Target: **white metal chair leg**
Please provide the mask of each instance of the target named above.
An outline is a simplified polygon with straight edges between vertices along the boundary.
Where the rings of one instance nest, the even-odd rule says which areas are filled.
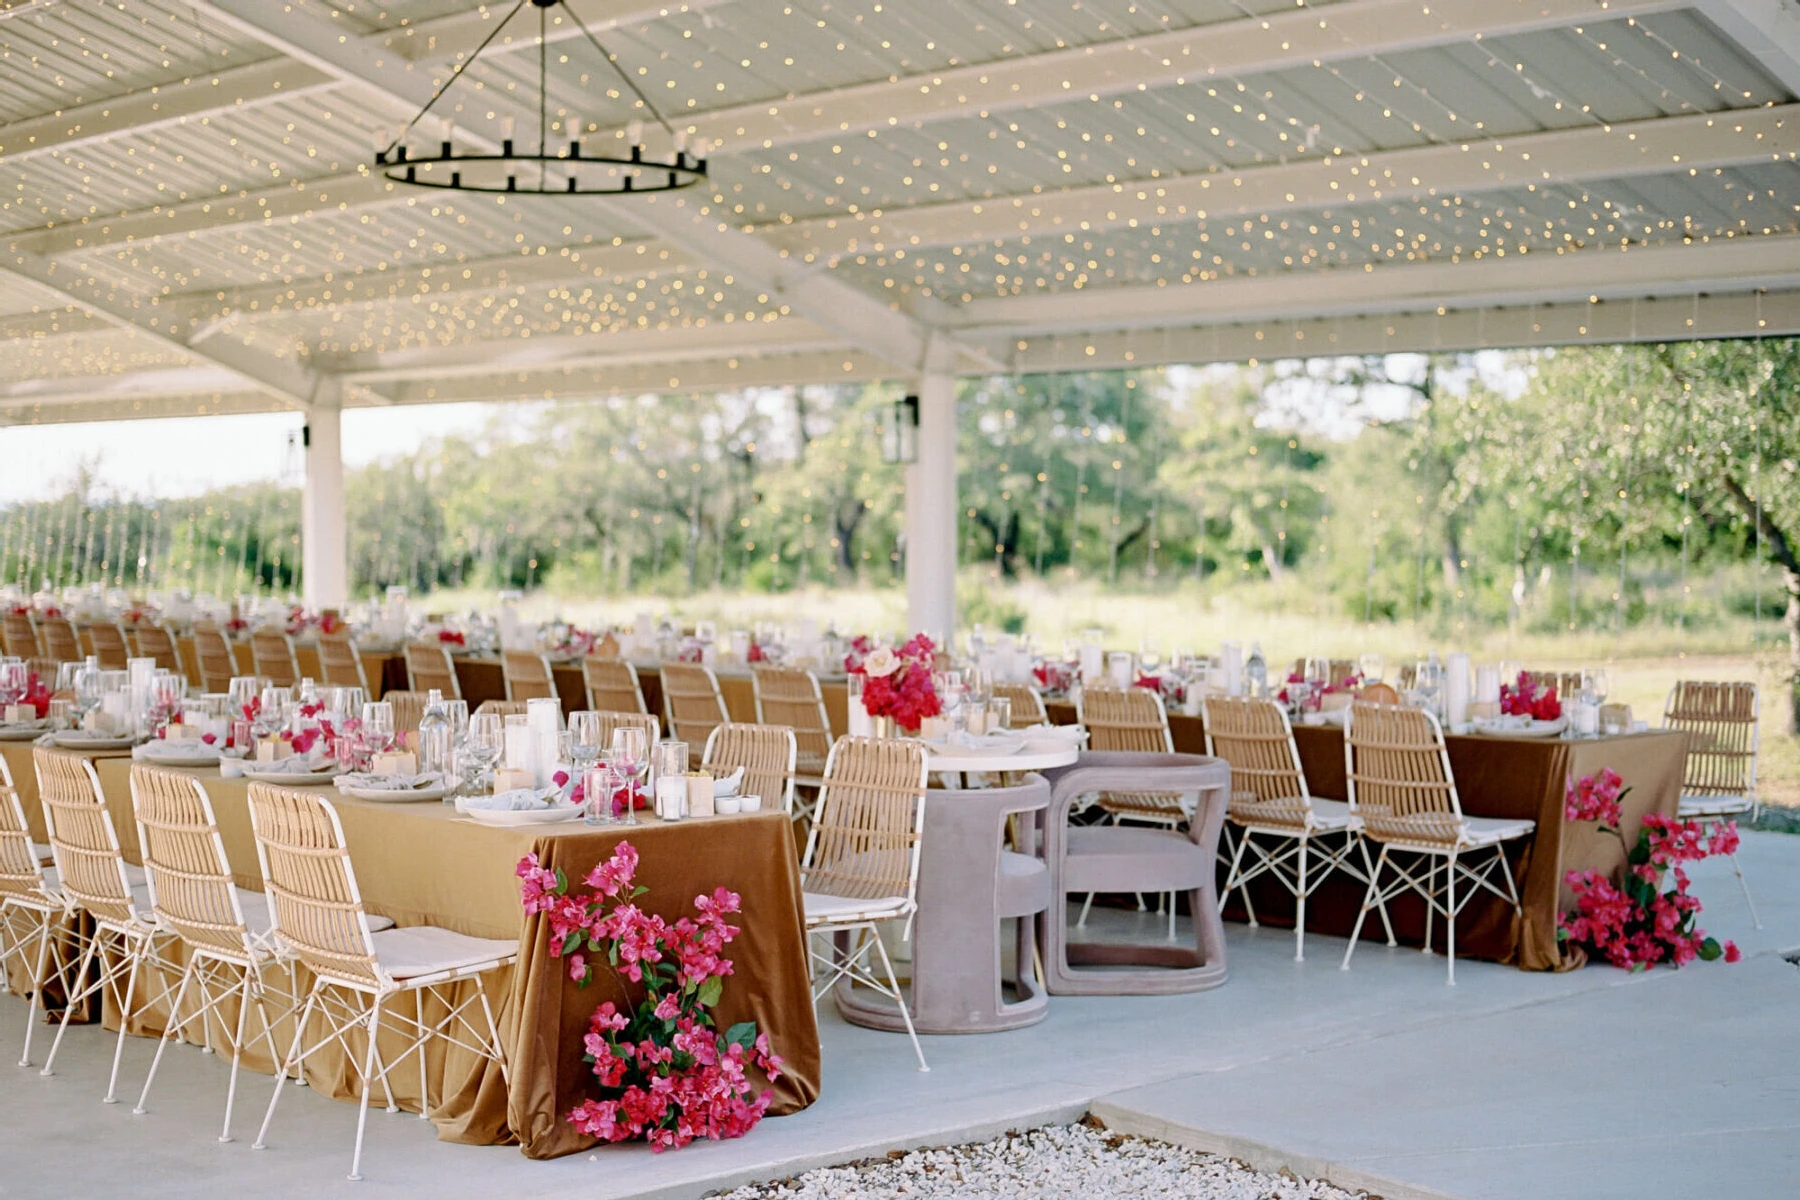
[[[129,949],[129,938],[126,952],[129,956],[127,970],[127,986],[120,1017],[120,1027],[116,1038],[108,1089],[102,1101],[108,1104],[117,1103],[116,1084],[122,1057],[122,1051],[133,1010],[132,1006],[141,959]]]
[[[297,1071],[300,1053],[306,1028],[318,1000],[321,983],[317,979],[309,992],[307,1001],[295,1018],[295,1031],[288,1053],[282,1060],[270,1102],[252,1149],[260,1150],[266,1147],[266,1136],[274,1115],[283,1087],[290,1071]]]
[[[423,1120],[429,1118],[429,1109],[426,1048],[427,1039],[424,1035],[425,1030],[424,1011],[424,993],[426,989],[415,990],[416,1012],[419,1032],[418,1059],[420,1107],[419,1118]]]
[[[1248,925],[1254,929],[1258,925],[1250,895],[1247,881],[1240,875],[1242,858],[1250,840],[1250,833],[1246,830],[1237,837],[1232,859],[1227,878],[1226,896],[1227,900],[1234,886],[1240,891],[1245,907]]]
[[[1378,900],[1378,909],[1389,947],[1395,947],[1397,943],[1389,915],[1385,906],[1385,900]],[[1360,848],[1365,868],[1365,875],[1372,882],[1376,872],[1376,867],[1371,865],[1367,852],[1369,841],[1366,837],[1359,837]],[[1385,856],[1385,846],[1381,853]]]
[[[1736,875],[1742,891],[1755,928],[1761,930],[1763,926],[1755,906],[1742,869],[1738,861],[1737,855],[1734,851],[1728,858]]]
[[[1437,889],[1436,873],[1437,867],[1436,857],[1428,857],[1426,888],[1427,909],[1424,939],[1421,951],[1428,956],[1432,953],[1432,943],[1435,908],[1433,902]]]
[[[18,1065],[22,1067],[30,1067],[30,1047],[37,1015],[43,1006],[43,990],[45,986],[51,935],[52,920],[47,914],[40,927],[38,958],[35,973],[32,979],[21,1058]]]
[[[1340,969],[1348,970],[1360,936],[1360,932],[1369,910],[1379,899],[1380,893],[1379,889],[1380,875],[1387,862],[1387,847],[1383,846],[1375,866],[1371,871],[1368,888],[1363,903],[1360,907]]]
[[[1076,923],[1077,927],[1085,927],[1086,922],[1095,894],[1091,892],[1087,894]]]
[[[1446,872],[1447,901],[1445,911],[1445,918],[1447,938],[1447,986],[1455,986],[1455,926],[1457,913],[1455,879],[1457,856],[1454,851],[1448,856]]]
[[[235,1096],[241,1063],[247,1013],[251,1005],[254,978],[254,968],[245,968],[238,988],[239,996],[238,1012],[232,1043],[232,1064],[229,1078],[227,1098],[219,1142],[226,1143],[232,1141],[231,1123],[235,1102]],[[261,1013],[260,987],[256,987],[258,1008]],[[263,1015],[266,1021],[266,1011]]]
[[[77,970],[73,977],[75,984],[65,990],[68,994],[60,1023],[45,1065],[40,1072],[41,1077],[52,1077],[54,1063],[63,1036],[70,1022],[77,1004],[83,1002],[73,998],[78,995],[81,982],[85,980],[96,953],[99,939],[97,935],[88,939],[81,956]]]
[[[1298,889],[1296,893],[1295,945],[1295,962],[1304,962],[1304,937],[1308,888],[1308,838],[1303,834],[1298,840]]]
[[[137,1103],[133,1110],[133,1115],[144,1115],[148,1098],[165,1050],[170,1041],[179,1036],[182,1025],[180,1015],[189,987],[197,972],[198,959],[191,956],[184,969],[167,1025],[162,1036],[158,1040],[158,1045]],[[206,1020],[203,1011],[201,1019]]]
[[[350,1173],[347,1178],[353,1181],[361,1181],[360,1160],[363,1147],[371,1087],[371,1077],[375,1070],[377,1032],[379,1025],[382,999],[377,995],[371,1005],[367,1027],[367,1045],[365,1051],[357,1130]]]
[[[906,1000],[899,987],[897,977],[879,934],[872,927],[867,932],[882,960],[884,969],[917,1058],[920,1072],[930,1072],[913,1026]]]

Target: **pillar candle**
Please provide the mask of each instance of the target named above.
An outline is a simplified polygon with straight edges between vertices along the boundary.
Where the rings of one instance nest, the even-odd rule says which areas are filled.
[[[1468,653],[1450,653],[1446,661],[1445,709],[1449,724],[1453,726],[1465,724],[1469,719],[1470,689],[1470,661]]]
[[[1499,702],[1501,682],[1498,665],[1484,664],[1476,667],[1476,680],[1473,698],[1474,702],[1484,704]]]
[[[1080,649],[1080,672],[1083,683],[1096,684],[1104,681],[1104,650],[1098,643],[1084,643]]]
[[[1221,657],[1224,674],[1224,687],[1227,694],[1233,696],[1243,695],[1243,653],[1241,644],[1234,642],[1224,642],[1221,646]]]

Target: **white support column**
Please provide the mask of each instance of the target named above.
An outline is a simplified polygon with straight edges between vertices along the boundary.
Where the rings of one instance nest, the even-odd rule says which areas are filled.
[[[923,373],[917,386],[920,399],[916,462],[907,468],[905,501],[906,569],[909,631],[926,633],[935,638],[951,638],[956,630],[955,591],[957,559],[958,496],[955,350],[948,336],[933,333],[927,345]]]
[[[342,607],[348,602],[348,553],[344,473],[341,449],[342,384],[334,378],[323,377],[307,415],[306,468],[302,521],[303,600],[313,608]]]

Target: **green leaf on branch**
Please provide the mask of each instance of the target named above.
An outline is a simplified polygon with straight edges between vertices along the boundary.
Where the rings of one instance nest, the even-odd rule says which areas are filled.
[[[559,954],[560,957],[568,957],[581,947],[582,939],[582,933],[578,930],[572,930],[564,937]]]
[[[736,1044],[747,1050],[753,1047],[757,1033],[757,1028],[755,1022],[745,1021],[733,1025],[725,1032],[724,1039],[728,1044]]]
[[[722,995],[723,985],[723,978],[715,976],[707,979],[700,988],[698,996],[698,1001],[701,1006],[711,1008],[717,1004]]]
[[[562,868],[558,867],[554,871],[556,882],[556,891],[558,895],[566,895],[568,888],[568,881],[565,873]]]
[[[1698,950],[1698,956],[1704,961],[1714,961],[1722,957],[1723,949],[1716,939],[1708,937],[1701,944]]]

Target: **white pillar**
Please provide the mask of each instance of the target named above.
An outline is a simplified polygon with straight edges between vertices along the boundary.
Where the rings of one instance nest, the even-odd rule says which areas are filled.
[[[927,349],[924,371],[917,385],[920,402],[916,462],[907,467],[905,500],[906,570],[909,632],[925,632],[935,638],[952,638],[956,627],[955,597],[958,511],[956,379],[954,373],[954,349],[943,335],[933,335]]]
[[[305,458],[306,472],[302,516],[302,577],[304,602],[315,608],[342,607],[348,602],[348,553],[344,473],[341,449],[342,387],[336,379],[323,378],[307,417]]]

